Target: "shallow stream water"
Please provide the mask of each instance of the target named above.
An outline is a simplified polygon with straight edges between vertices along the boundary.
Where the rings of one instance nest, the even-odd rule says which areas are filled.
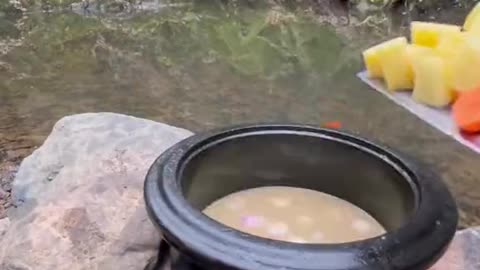
[[[142,117],[198,131],[220,126],[250,122],[293,122],[322,126],[331,121],[339,121],[344,129],[391,146],[431,165],[443,174],[457,196],[462,212],[462,225],[480,225],[480,176],[477,169],[480,157],[440,133],[363,84],[355,75],[362,67],[360,53],[362,49],[386,39],[406,33],[409,21],[417,19],[461,23],[471,3],[416,5],[406,3],[383,9],[363,3],[354,5],[339,1],[327,1],[321,5],[278,6],[269,4],[235,1],[225,4],[215,1],[179,2],[145,1],[141,3],[114,5],[92,4],[85,10],[80,2],[63,8],[52,5],[34,5],[23,11],[3,7],[0,13],[0,177],[4,190],[8,190],[8,181],[19,162],[44,140],[55,122],[63,116],[85,112],[111,111]]]

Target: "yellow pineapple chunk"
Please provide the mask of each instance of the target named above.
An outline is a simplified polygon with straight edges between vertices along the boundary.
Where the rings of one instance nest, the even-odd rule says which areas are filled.
[[[434,54],[434,50],[432,48],[424,46],[413,44],[408,44],[406,50],[407,59],[409,62],[412,69],[413,78],[413,82],[415,82],[415,73],[413,69],[412,63],[415,58],[420,56],[423,55],[432,55]]]
[[[477,3],[476,5],[470,12],[467,16],[463,26],[464,30],[469,31],[473,29],[474,28],[476,28],[480,27],[480,3]]]
[[[411,61],[415,77],[414,82],[413,99],[420,103],[435,107],[443,107],[449,105],[454,99],[455,95],[453,90],[449,84],[448,80],[446,64],[443,58],[433,53],[425,53],[419,50],[412,53]]]
[[[403,37],[399,37],[386,42],[378,46],[382,46],[379,52],[379,56],[382,73],[388,89],[389,91],[409,89],[413,88],[413,74],[411,66],[407,56],[407,40]]]
[[[441,57],[442,57],[445,63],[446,73],[447,80],[450,87],[454,89],[453,76],[453,62],[457,57],[459,53],[459,48],[462,47],[465,40],[468,35],[469,34],[465,32],[461,32],[449,37],[445,37],[441,38],[438,45],[435,49],[435,52]]]
[[[452,35],[444,36],[440,37],[438,44],[435,49],[438,53],[444,57],[449,58],[451,58],[458,54],[458,48],[462,46],[462,45],[465,41],[466,38],[469,34],[465,32],[457,32],[455,33],[450,34]]]
[[[414,84],[413,97],[416,101],[430,106],[441,107],[448,105],[454,100],[455,96],[452,86],[449,66],[445,58],[435,49],[428,47],[412,44],[407,47],[407,54],[413,69],[414,75]]]
[[[452,73],[453,87],[458,91],[467,91],[475,88],[480,86],[480,74],[479,70],[480,64],[480,37],[473,35],[466,35],[464,42],[462,42],[458,48],[458,52],[455,56],[451,61],[451,69]]]
[[[401,37],[386,41],[370,48],[364,51],[362,55],[363,55],[363,59],[366,67],[368,76],[371,78],[384,78],[384,73],[382,69],[381,59],[382,59],[385,52],[388,54],[388,52],[399,45],[403,46],[406,42],[406,38]]]
[[[415,44],[430,47],[437,47],[439,40],[443,37],[448,37],[456,34],[461,31],[461,27],[455,25],[443,24],[427,22],[420,22],[416,21],[411,23],[411,40],[413,44]]]
[[[408,44],[406,50],[408,59],[411,63],[414,59],[414,58],[419,57],[423,55],[433,55],[435,54],[435,50],[429,47],[413,44]]]
[[[368,77],[373,78],[381,78],[384,76],[383,75],[380,62],[380,52],[382,48],[380,45],[378,45],[368,49],[363,52],[363,57],[364,61],[367,71]]]

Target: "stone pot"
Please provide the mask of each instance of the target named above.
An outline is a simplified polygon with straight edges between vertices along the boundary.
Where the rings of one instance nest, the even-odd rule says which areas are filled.
[[[427,269],[442,256],[455,233],[458,217],[455,202],[441,179],[425,167],[404,159],[387,149],[355,136],[341,132],[304,126],[284,125],[253,125],[237,127],[195,135],[175,145],[160,156],[154,163],[148,173],[145,184],[145,200],[150,217],[164,237],[155,269],[190,269],[221,270],[225,269],[254,270],[372,270],[376,269],[417,270]],[[212,202],[230,193],[246,189],[271,185],[301,187],[325,192],[346,200],[365,210],[386,228],[387,233],[378,237],[354,242],[335,244],[299,244],[265,239],[231,229],[202,214],[202,210]]]

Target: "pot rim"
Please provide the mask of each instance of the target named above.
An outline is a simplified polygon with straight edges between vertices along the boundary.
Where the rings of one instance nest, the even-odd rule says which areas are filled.
[[[453,237],[457,225],[458,215],[454,201],[448,190],[437,175],[415,163],[410,162],[382,146],[340,131],[301,125],[279,124],[260,124],[239,126],[198,134],[181,141],[162,154],[153,164],[147,174],[145,185],[145,197],[147,210],[152,220],[170,244],[194,259],[210,265],[220,265],[236,269],[268,270],[279,269],[318,270],[387,269],[424,269],[442,255],[446,247]],[[302,244],[271,240],[243,233],[225,226],[208,217],[195,208],[184,198],[180,182],[185,165],[190,160],[204,150],[223,142],[240,137],[268,134],[288,134],[317,137],[321,139],[343,143],[382,160],[398,172],[409,184],[412,189],[415,200],[415,208],[410,219],[399,228],[377,237],[353,242],[333,244]]]

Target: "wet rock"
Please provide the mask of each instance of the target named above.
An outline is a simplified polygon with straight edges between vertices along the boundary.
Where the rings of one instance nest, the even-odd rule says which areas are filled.
[[[142,191],[144,177],[149,166],[158,155],[173,144],[190,135],[189,131],[150,121],[116,114],[103,113],[99,114],[85,114],[67,117],[59,121],[43,145],[22,162],[13,185],[13,197],[16,208],[9,210],[9,226],[0,241],[0,269],[70,270],[93,269],[107,270],[112,269],[132,270],[143,269],[149,258],[153,256],[159,242],[158,235],[148,219],[145,210]]]

